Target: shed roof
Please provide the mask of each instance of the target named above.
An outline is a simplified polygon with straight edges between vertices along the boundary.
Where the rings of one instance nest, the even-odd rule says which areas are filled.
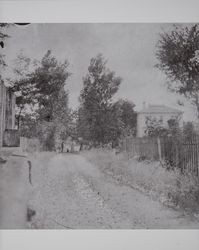
[[[149,105],[149,106],[145,108],[138,112],[139,113],[175,113],[182,114],[183,112],[177,109],[171,108],[167,106],[163,105]]]

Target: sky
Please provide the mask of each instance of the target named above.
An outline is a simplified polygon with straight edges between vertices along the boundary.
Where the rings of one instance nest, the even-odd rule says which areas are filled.
[[[108,60],[107,67],[116,72],[116,75],[122,77],[123,81],[117,94],[115,95],[114,100],[121,98],[134,102],[137,111],[142,109],[143,101],[147,104],[161,104],[180,109],[184,112],[184,120],[195,120],[195,113],[192,107],[178,95],[168,91],[166,83],[167,81],[165,74],[155,67],[157,60],[155,56],[157,42],[162,31],[168,31],[174,28],[172,24],[148,24],[141,23],[121,24],[117,23],[111,24],[63,24],[46,24],[31,24],[25,27],[13,26],[8,31],[10,38],[6,41],[5,52],[8,69],[12,69],[13,61],[21,51],[28,57],[36,59],[41,59],[49,48],[55,57],[60,61],[68,60],[70,64],[69,69],[72,74],[66,84],[66,88],[70,91],[69,103],[72,108],[78,107],[78,97],[83,86],[82,79],[86,74],[89,65],[90,59],[100,53]],[[176,103],[179,99],[184,101],[185,106],[181,107]]]

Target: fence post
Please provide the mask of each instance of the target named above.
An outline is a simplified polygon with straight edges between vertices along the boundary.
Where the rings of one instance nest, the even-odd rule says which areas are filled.
[[[161,146],[161,144],[159,136],[157,139],[158,151],[159,161],[162,161]]]
[[[175,144],[175,167],[179,168],[180,167],[179,164],[179,147],[178,142],[175,142],[174,146]],[[182,171],[184,170],[180,169],[182,173],[184,172]]]
[[[124,141],[124,148],[126,154],[127,151],[127,140],[125,136]]]

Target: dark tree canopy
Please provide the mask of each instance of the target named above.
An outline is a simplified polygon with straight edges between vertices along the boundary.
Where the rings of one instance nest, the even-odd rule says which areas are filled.
[[[160,39],[157,45],[157,49],[156,56],[159,62],[156,66],[165,73],[168,77],[171,82],[169,85],[169,89],[184,96],[191,101],[197,109],[198,115],[199,118],[199,24],[194,25],[190,25],[187,27],[179,26],[175,26],[171,32],[165,32],[160,35]]]
[[[51,51],[48,51],[39,62],[34,63],[28,58],[20,54],[16,61],[16,67],[14,70],[15,74],[15,78],[12,82],[12,89],[16,92],[18,92],[17,103],[19,110],[17,118],[18,118],[18,123],[21,134],[30,137],[34,134],[40,138],[45,149],[51,150],[60,143],[60,140],[66,138],[70,131],[71,111],[68,106],[68,91],[65,89],[68,77],[71,75],[68,69],[69,65],[68,61],[60,62],[52,55]]]
[[[189,141],[190,140],[194,137],[198,135],[197,133],[197,129],[195,129],[194,124],[191,122],[186,122],[185,124],[184,122],[183,129],[183,133],[185,140]]]
[[[107,62],[100,53],[94,58],[91,59],[90,64],[88,68],[88,73],[83,80],[83,88],[80,94],[80,100],[81,106],[79,110],[79,123],[80,135],[84,136],[95,144],[102,144],[110,142],[110,135],[113,124],[112,123],[113,120],[111,119],[112,98],[118,90],[121,83],[121,78],[116,76],[114,71],[111,71],[107,66]]]
[[[118,119],[120,119],[122,125],[119,130],[120,130],[120,137],[121,135],[126,136],[135,136],[136,132],[137,118],[137,114],[134,109],[135,108],[135,104],[134,103],[127,100],[124,100],[120,99],[120,100],[113,104],[117,113],[118,113],[119,117]]]
[[[68,104],[67,94],[64,88],[67,80],[70,75],[68,69],[69,63],[66,61],[62,63],[57,61],[57,59],[52,55],[51,51],[47,51],[47,52],[39,63],[38,61],[36,66],[31,65],[31,60],[23,55],[19,55],[16,61],[18,67],[14,69],[17,79],[12,81],[13,87],[12,87],[15,92],[19,92],[20,94],[17,98],[17,104],[20,109],[23,109],[26,105],[33,106],[37,105],[37,112],[42,119],[51,120],[57,111],[57,106],[61,106],[59,105],[58,100],[63,103],[65,97],[65,106],[69,105]]]
[[[6,66],[5,60],[4,59],[4,55],[2,51],[4,47],[4,43],[5,39],[9,37],[5,30],[9,25],[5,23],[0,23],[0,40],[1,44],[0,51],[0,67],[2,67]]]
[[[80,95],[80,99],[83,104],[86,105],[90,106],[90,102],[92,105],[95,104],[100,108],[104,107],[107,107],[111,101],[112,96],[118,91],[119,86],[121,83],[121,78],[115,76],[115,72],[110,70],[106,67],[107,62],[100,53],[97,57],[91,59],[90,64],[88,68],[88,73],[84,79],[83,80],[84,87]]]
[[[176,119],[170,119],[167,121],[167,125],[166,127],[162,124],[162,120],[160,119],[153,118],[149,117],[147,117],[146,122],[146,128],[145,132],[147,136],[152,137],[171,137],[176,139],[176,140],[180,138],[181,132],[181,130],[179,126],[179,121]]]
[[[155,118],[147,117],[145,123],[146,127],[145,132],[146,135],[150,137],[160,137],[164,136],[163,137],[168,135],[168,129],[167,129],[163,126],[162,125],[162,121]]]
[[[49,116],[52,118],[54,114],[55,105],[58,101],[60,97],[60,92],[64,93],[65,91],[64,86],[65,88],[66,81],[70,75],[68,68],[69,64],[68,61],[62,62],[64,63],[59,63],[54,56],[53,57],[50,50],[44,56],[41,61],[41,65],[35,69],[35,71],[30,75],[29,82],[33,88],[32,93],[40,109],[41,110],[45,110],[46,117]],[[64,98],[62,93],[62,97],[60,100]],[[65,93],[65,97],[68,95]]]

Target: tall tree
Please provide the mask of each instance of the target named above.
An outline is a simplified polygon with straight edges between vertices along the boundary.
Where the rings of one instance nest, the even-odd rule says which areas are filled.
[[[169,89],[184,96],[195,106],[197,110],[197,115],[199,119],[199,24],[194,25],[190,25],[187,27],[175,26],[171,32],[165,32],[160,35],[160,39],[157,45],[157,50],[156,55],[159,62],[156,66],[165,73],[171,81],[169,85]]]
[[[56,104],[59,100],[60,95],[60,91],[65,92],[65,85],[67,80],[71,73],[68,70],[69,64],[68,60],[62,63],[58,62],[56,58],[52,54],[50,50],[44,55],[41,61],[41,65],[38,66],[30,76],[29,82],[33,88],[32,94],[33,94],[39,108],[39,113],[42,119],[52,120],[55,114],[55,110]],[[66,97],[67,93],[65,93]]]
[[[120,114],[118,119],[120,119],[123,125],[122,126],[120,129],[121,136],[122,135],[131,135],[135,136],[136,132],[137,118],[137,114],[134,109],[135,108],[135,104],[132,102],[127,100],[123,100],[121,99],[115,103],[114,104],[115,108],[117,111],[117,113],[120,109]]]
[[[49,121],[53,119],[57,110],[58,102],[63,100],[63,94],[67,100],[67,93],[64,88],[67,80],[70,75],[68,69],[69,63],[66,61],[62,63],[58,62],[56,58],[52,54],[50,50],[44,55],[41,61],[37,63],[33,62],[22,54],[19,54],[16,60],[15,64],[17,65],[14,70],[15,74],[15,78],[12,82],[13,87],[12,87],[15,92],[18,92],[17,104],[21,112],[27,106],[29,113],[32,106],[37,112],[38,118]],[[59,98],[62,93],[62,99]],[[67,104],[67,101],[64,103]]]
[[[116,77],[115,72],[110,70],[107,66],[107,62],[100,53],[94,58],[91,59],[90,64],[88,68],[88,73],[83,80],[83,88],[80,94],[80,98],[81,106],[79,111],[80,115],[82,135],[95,144],[95,145],[107,143],[111,140],[109,135],[110,131],[110,114],[112,102],[112,98],[117,91],[122,81],[120,77]]]
[[[60,62],[52,55],[51,51],[48,51],[41,60],[34,65],[28,58],[20,55],[18,59],[20,63],[17,69],[15,67],[16,78],[13,82],[13,90],[20,93],[17,99],[18,107],[24,108],[25,106],[23,117],[21,120],[21,126],[20,130],[24,133],[28,131],[27,126],[33,127],[33,125],[37,126],[36,130],[42,141],[46,149],[54,149],[56,142],[60,140],[61,137],[65,136],[69,133],[70,111],[68,104],[68,92],[65,90],[66,86],[66,82],[70,74],[68,69],[69,65],[68,61]],[[34,112],[31,113],[31,107]]]

